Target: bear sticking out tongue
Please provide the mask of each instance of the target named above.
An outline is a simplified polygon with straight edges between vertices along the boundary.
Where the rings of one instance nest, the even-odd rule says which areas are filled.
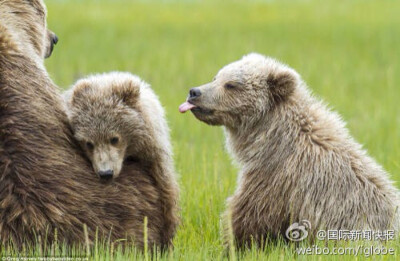
[[[185,102],[179,106],[179,110],[181,113],[185,113],[187,111],[192,109],[196,107],[196,106],[186,101],[187,102]]]

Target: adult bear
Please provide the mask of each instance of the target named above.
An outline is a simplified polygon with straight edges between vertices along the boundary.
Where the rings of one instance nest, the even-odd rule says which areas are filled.
[[[85,241],[83,225],[87,224],[89,237],[93,239],[97,229],[100,235],[110,236],[111,240],[124,239],[132,239],[139,248],[143,246],[144,216],[150,217],[148,225],[148,242],[162,248],[170,245],[178,223],[177,210],[177,200],[178,190],[174,175],[160,178],[154,177],[150,171],[137,163],[131,163],[123,168],[118,181],[104,183],[99,181],[92,169],[90,162],[86,159],[73,138],[58,89],[51,81],[43,65],[43,58],[49,56],[57,39],[55,34],[46,29],[46,10],[42,1],[5,0],[0,2],[0,241],[4,244],[12,242],[15,246],[20,246],[24,243],[34,243],[40,235],[43,241],[54,239],[54,231],[57,230],[59,240],[71,244]]]

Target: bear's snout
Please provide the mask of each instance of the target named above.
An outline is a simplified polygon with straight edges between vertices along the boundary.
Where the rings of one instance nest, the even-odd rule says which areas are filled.
[[[112,178],[114,174],[114,171],[110,169],[111,170],[99,171],[98,173],[99,177],[104,180],[108,180]]]
[[[194,88],[190,89],[189,94],[189,99],[194,99],[200,96],[201,96],[201,92],[199,88],[195,87],[197,88]]]
[[[52,44],[55,45],[58,43],[59,39],[57,35],[55,33],[52,38]]]
[[[49,30],[47,32],[48,35],[47,36],[48,43],[45,54],[45,58],[49,58],[51,55],[53,51],[54,47],[58,42],[59,40],[56,34],[53,32]]]

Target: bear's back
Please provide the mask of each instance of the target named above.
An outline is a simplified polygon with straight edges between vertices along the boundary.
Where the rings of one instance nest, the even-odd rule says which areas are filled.
[[[25,241],[35,242],[38,235],[46,235],[50,241],[56,228],[59,239],[72,243],[84,241],[83,224],[88,225],[90,238],[93,239],[96,229],[100,231],[99,235],[108,236],[110,230],[112,239],[134,237],[138,245],[142,246],[143,219],[145,215],[151,216],[153,221],[149,223],[149,241],[159,243],[161,231],[157,228],[162,226],[162,215],[158,201],[158,192],[148,174],[140,168],[128,168],[127,179],[112,186],[100,183],[93,172],[89,162],[85,159],[74,140],[64,111],[59,93],[44,71],[36,66],[34,62],[20,54],[0,55],[0,174],[0,238],[4,243],[11,239],[19,246]],[[146,186],[136,186],[138,182]]]

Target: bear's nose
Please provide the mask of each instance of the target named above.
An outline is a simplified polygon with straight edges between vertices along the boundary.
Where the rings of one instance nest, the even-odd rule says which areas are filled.
[[[112,171],[114,170],[106,170],[104,171],[99,171],[98,174],[101,179],[107,180],[113,177],[114,172]]]
[[[52,41],[53,44],[56,45],[58,43],[59,39],[57,36],[57,35],[54,34]]]
[[[190,88],[189,94],[189,98],[192,99],[196,98],[200,96],[201,96],[201,92],[199,88],[192,88],[191,90]]]

